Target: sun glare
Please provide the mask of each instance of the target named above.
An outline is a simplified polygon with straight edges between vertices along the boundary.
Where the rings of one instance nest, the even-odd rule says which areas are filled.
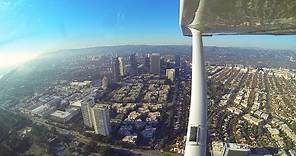
[[[9,67],[16,66],[26,62],[35,58],[39,55],[38,54],[28,53],[30,54],[26,53],[28,54],[0,54],[0,68],[4,68]]]

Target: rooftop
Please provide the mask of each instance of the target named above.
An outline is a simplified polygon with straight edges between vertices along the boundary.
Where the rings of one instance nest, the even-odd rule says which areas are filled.
[[[243,144],[229,143],[225,145],[227,146],[226,147],[232,150],[238,150],[245,151],[249,151],[250,149],[249,145]]]
[[[58,110],[56,111],[50,115],[55,116],[61,118],[65,118],[71,114],[70,112],[66,112]]]

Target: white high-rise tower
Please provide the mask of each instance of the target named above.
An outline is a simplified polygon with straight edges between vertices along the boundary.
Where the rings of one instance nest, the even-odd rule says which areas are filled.
[[[106,136],[110,135],[111,129],[110,118],[109,113],[109,109],[107,105],[97,104],[92,109],[92,110],[93,126],[96,134],[100,134],[101,135]]]
[[[120,76],[124,76],[125,74],[125,65],[123,57],[118,57],[119,65]]]
[[[95,105],[94,99],[92,98],[88,98],[84,100],[81,103],[81,109],[84,125],[88,127],[88,128],[92,128],[93,126],[93,122],[91,112],[92,107]]]

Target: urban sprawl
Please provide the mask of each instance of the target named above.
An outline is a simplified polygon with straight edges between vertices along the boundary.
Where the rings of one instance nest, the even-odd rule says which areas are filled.
[[[150,54],[132,54],[128,56],[106,56],[99,73],[102,77],[98,80],[75,81],[58,80],[42,92],[36,92],[34,96],[17,106],[17,110],[28,117],[34,122],[50,128],[55,126],[60,133],[73,136],[73,141],[86,143],[94,136],[108,139],[103,143],[115,146],[124,144],[129,148],[151,149],[161,151],[168,151],[183,154],[190,104],[191,74],[191,56],[153,53]],[[281,68],[275,69],[235,64],[212,64],[208,62],[206,67],[208,79],[208,147],[212,155],[226,155],[231,152],[236,152],[240,155],[255,153],[295,155],[296,147],[296,105],[296,84],[295,71]]]

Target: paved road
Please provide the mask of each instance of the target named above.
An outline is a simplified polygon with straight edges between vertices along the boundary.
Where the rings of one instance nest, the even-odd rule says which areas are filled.
[[[55,127],[57,131],[58,132],[62,134],[70,134],[74,136],[77,141],[81,142],[86,144],[93,140],[90,138],[80,134],[76,131],[73,131],[58,127],[57,126],[46,123],[46,120],[41,119],[33,116],[28,116],[34,124],[35,123],[40,124],[50,129],[53,127]],[[95,141],[98,144],[96,145],[105,146],[112,147],[112,148],[120,150],[124,150],[129,151],[135,154],[146,156],[161,156],[164,154],[159,151],[153,150],[152,150],[130,149],[126,148],[101,142]],[[11,112],[3,107],[1,106],[0,105],[0,109]],[[175,155],[177,156],[178,154],[171,153],[173,154],[171,155]],[[12,112],[12,113],[17,114],[13,112]]]
[[[57,131],[58,132],[64,134],[72,134],[75,138],[76,140],[85,144],[87,144],[95,140],[93,140],[90,138],[80,134],[78,133],[80,132],[72,131],[51,125],[47,123],[41,119],[35,118],[31,118],[31,120],[35,123],[37,123],[45,126],[50,129],[50,128],[55,127]],[[96,141],[95,142],[100,146],[107,146],[116,149],[120,150],[124,150],[132,152],[132,153],[141,155],[146,156],[161,156],[164,154],[159,151],[153,150],[148,150],[134,149],[130,149],[114,145],[109,144]]]

